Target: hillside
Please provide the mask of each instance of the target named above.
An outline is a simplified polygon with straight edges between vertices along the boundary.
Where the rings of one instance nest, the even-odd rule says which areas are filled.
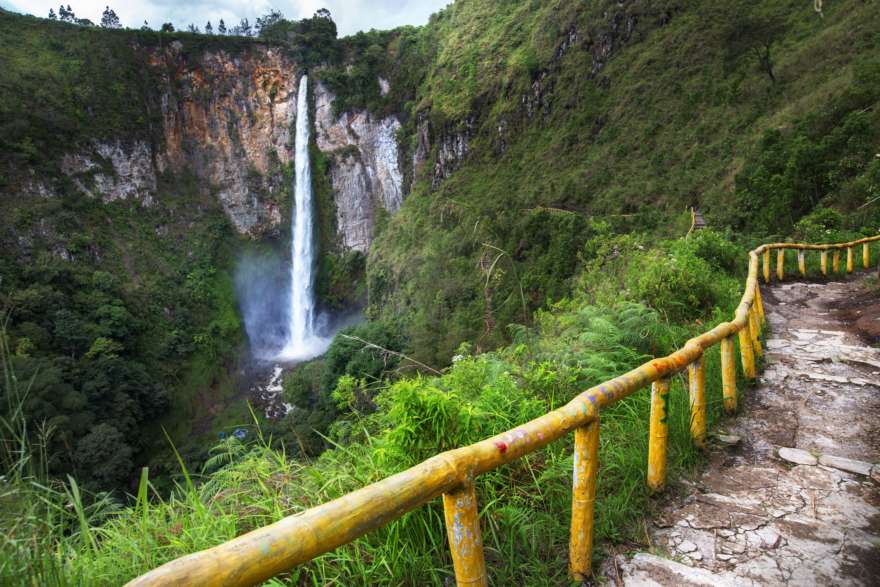
[[[659,235],[684,234],[684,210],[697,205],[712,224],[740,235],[785,235],[816,206],[833,206],[853,215],[850,225],[876,228],[878,206],[858,208],[877,196],[880,80],[878,12],[874,3],[850,2],[828,3],[822,19],[801,2],[742,3],[610,2],[519,2],[512,11],[507,3],[462,1],[441,12],[422,33],[437,50],[412,102],[409,126],[417,160],[427,134],[430,159],[423,164],[411,196],[372,249],[368,271],[371,310],[375,316],[405,315],[417,357],[433,365],[446,365],[460,340],[475,340],[485,348],[506,340],[505,324],[527,320],[530,311],[565,294],[590,231],[591,219],[601,218],[619,231],[655,231]],[[755,58],[768,44],[773,80]],[[487,270],[502,251],[497,267],[504,272],[489,276]],[[520,288],[526,294],[527,310],[520,303]]]
[[[880,12],[875,2],[826,2],[822,16],[801,0],[755,2],[457,0],[424,25],[339,38],[329,17],[274,22],[257,38],[99,29],[0,12],[0,314],[3,361],[0,524],[4,531],[0,579],[30,584],[118,584],[158,564],[339,495],[451,447],[475,441],[559,405],[587,386],[668,351],[735,307],[748,245],[771,238],[835,242],[880,229]],[[318,306],[333,318],[362,309],[368,320],[338,335],[325,356],[286,373],[282,399],[298,408],[276,420],[248,404],[247,374],[257,340],[271,339],[281,311],[259,295],[282,287],[289,257],[296,96],[304,73],[310,77],[309,112],[319,260]],[[540,456],[490,475],[479,500],[508,504],[487,523],[491,563],[501,584],[564,583],[571,447],[562,442]],[[444,584],[449,567],[439,507],[432,506],[294,572],[289,583]],[[642,396],[616,406],[602,423],[618,441],[603,445],[598,534],[603,544],[643,540],[641,518],[652,503],[643,485],[647,400]],[[697,471],[701,457],[688,446],[685,397],[678,393],[671,475]],[[703,212],[712,228],[684,241],[693,205]],[[249,432],[244,443],[229,435],[241,427]]]

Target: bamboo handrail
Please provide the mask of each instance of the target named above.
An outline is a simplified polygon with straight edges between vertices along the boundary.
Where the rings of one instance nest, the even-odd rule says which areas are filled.
[[[744,292],[731,322],[724,322],[686,342],[684,346],[666,357],[656,358],[620,376],[582,392],[564,406],[506,432],[468,446],[441,453],[409,469],[318,506],[253,531],[209,549],[173,560],[127,583],[132,587],[166,585],[251,586],[348,543],[443,495],[448,536],[458,585],[483,585],[487,583],[474,485],[478,476],[533,452],[575,430],[575,451],[570,570],[575,579],[590,576],[600,410],[653,383],[658,401],[652,401],[652,411],[664,409],[669,377],[689,368],[693,442],[701,446],[705,436],[705,379],[701,359],[706,349],[723,342],[721,355],[725,411],[732,412],[736,408],[733,336],[739,336],[743,372],[749,380],[755,378],[755,356],[761,352],[759,333],[765,320],[759,285],[759,258],[763,256],[765,279],[769,281],[770,250],[779,250],[777,276],[783,278],[784,250],[822,251],[824,274],[827,250],[833,251],[838,260],[841,249],[848,249],[847,268],[851,272],[852,248],[863,244],[863,267],[870,267],[869,243],[880,241],[880,235],[844,243],[819,245],[784,243],[765,244],[749,252],[749,268]],[[665,419],[654,413],[651,417],[648,484],[657,491],[665,484],[666,436]]]

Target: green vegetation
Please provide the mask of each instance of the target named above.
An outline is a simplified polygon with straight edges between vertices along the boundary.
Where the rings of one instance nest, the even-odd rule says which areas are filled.
[[[560,406],[582,390],[675,348],[713,323],[729,318],[739,298],[749,246],[768,237],[831,241],[876,233],[880,222],[879,16],[872,3],[831,2],[820,19],[801,1],[746,2],[458,0],[422,26],[336,39],[335,24],[323,13],[297,23],[274,17],[258,22],[263,40],[290,53],[337,94],[336,108],[399,116],[409,196],[397,215],[377,218],[379,234],[368,256],[338,252],[329,159],[312,147],[321,260],[317,288],[327,307],[339,310],[368,299],[367,322],[343,331],[324,356],[285,375],[283,397],[297,408],[278,422],[263,422],[244,403],[235,375],[243,338],[230,274],[241,246],[218,202],[187,175],[162,175],[155,206],[86,197],[61,170],[61,155],[97,139],[161,141],[154,80],[140,50],[186,39],[180,60],[209,49],[246,52],[255,39],[87,28],[0,13],[0,189],[15,191],[31,171],[50,181],[58,196],[0,199],[1,245],[16,254],[0,256],[1,353],[4,377],[0,405],[0,584],[117,584],[179,555],[204,548],[402,470],[435,453],[481,439]],[[565,581],[571,462],[571,438],[480,478],[478,485],[488,562],[496,584],[558,584]],[[432,503],[273,582],[280,584],[445,584],[451,571],[439,503]],[[600,545],[644,540],[643,518],[654,507],[644,485],[649,395],[644,390],[604,412],[597,531]],[[670,401],[670,478],[698,471],[701,458],[689,445],[686,385],[677,377]],[[718,349],[706,355],[712,425],[721,411]],[[689,206],[699,206],[713,228],[686,238]],[[246,425],[254,432],[245,443],[230,437],[208,451],[221,429]],[[427,134],[427,160],[411,164]],[[290,185],[290,168],[274,168]],[[257,257],[273,245],[255,243]],[[379,77],[391,82],[383,96]],[[285,217],[290,202],[277,201]]]
[[[206,196],[203,201],[205,213],[180,212],[197,226],[194,230],[178,224],[167,224],[161,211],[118,202],[105,204],[74,193],[35,203],[25,213],[21,208],[12,229],[25,231],[35,217],[54,218],[41,237],[29,243],[31,253],[0,266],[0,305],[10,309],[7,331],[13,355],[9,360],[19,375],[32,383],[22,404],[31,430],[45,424],[53,431],[46,449],[52,457],[47,464],[49,473],[60,478],[73,473],[82,483],[97,490],[125,487],[135,462],[143,461],[154,445],[166,442],[155,424],[173,405],[177,410],[186,405],[178,379],[180,372],[201,361],[211,365],[207,373],[217,373],[222,366],[216,364],[240,344],[239,321],[229,276],[228,253],[234,240],[220,207]],[[186,196],[196,202],[200,198],[191,193]]]
[[[680,307],[703,308],[697,315],[708,321],[727,317],[738,300],[737,289],[742,277],[721,267],[745,252],[712,232],[704,232],[689,240],[662,242],[656,250],[640,250],[636,236],[616,262],[597,273],[582,266],[574,295],[535,315],[535,327],[514,329],[512,344],[494,352],[475,355],[466,345],[460,349],[460,358],[440,376],[407,376],[385,384],[376,378],[406,363],[387,363],[385,351],[364,348],[356,339],[339,338],[324,359],[296,373],[286,385],[289,394],[306,394],[334,384],[335,419],[327,438],[333,447],[312,459],[289,460],[265,437],[244,445],[231,438],[214,449],[201,477],[189,471],[169,497],[160,496],[145,475],[132,504],[124,508],[92,514],[81,532],[67,537],[54,525],[37,534],[47,547],[31,555],[40,557],[9,569],[32,574],[48,567],[63,580],[78,578],[91,585],[115,584],[184,553],[203,548],[284,516],[317,504],[412,465],[438,452],[480,440],[562,405],[580,391],[631,368],[653,356],[668,353],[703,328],[699,323],[668,321],[663,314]],[[484,541],[494,580],[501,584],[556,584],[565,580],[567,533],[570,502],[571,438],[480,478],[478,489],[484,514]],[[451,572],[439,503],[433,503],[348,546],[295,570],[285,583],[398,584],[443,584]],[[649,396],[644,390],[603,413],[602,464],[597,529],[601,541],[640,540],[644,531],[639,521],[651,504],[644,484]],[[655,310],[637,301],[638,291],[629,299],[606,299],[603,289],[656,255],[673,257],[676,263],[706,263],[696,291],[675,290]],[[670,470],[672,477],[694,470],[700,458],[690,447],[687,385],[678,377],[673,384],[670,423]],[[720,414],[720,375],[717,348],[707,356],[711,422]],[[399,346],[391,328],[372,323],[348,331],[349,336],[381,340],[383,348]],[[591,247],[621,246],[618,236],[595,237]],[[644,279],[644,291],[654,291],[664,276],[658,273]],[[9,557],[27,545],[8,539],[4,551]],[[59,505],[66,503],[67,494],[56,492]]]
[[[155,71],[145,66],[143,49],[165,46],[177,39],[184,40],[183,55],[196,55],[210,48],[234,54],[253,46],[258,40],[242,37],[219,37],[182,33],[172,35],[151,31],[96,28],[0,12],[0,54],[2,58],[2,73],[0,77],[0,188],[4,187],[18,167],[26,165],[49,177],[60,176],[60,156],[95,139],[157,139],[150,129],[161,129],[161,111],[155,107],[158,101]]]
[[[447,365],[462,340],[488,349],[510,341],[505,324],[527,321],[532,312],[569,291],[578,255],[593,255],[582,246],[595,235],[590,219],[600,217],[614,232],[649,231],[659,238],[681,235],[688,229],[675,219],[690,206],[699,206],[711,226],[733,229],[742,241],[791,235],[797,222],[816,208],[833,208],[842,214],[840,228],[850,234],[873,234],[880,225],[880,186],[875,146],[880,138],[877,15],[874,5],[853,2],[828,5],[823,19],[802,3],[792,1],[682,4],[671,2],[506,2],[461,0],[433,17],[426,28],[398,34],[408,59],[428,65],[413,97],[404,103],[405,139],[415,143],[417,117],[429,119],[434,143],[428,162],[415,173],[413,192],[374,243],[367,265],[370,317],[401,317],[414,357],[433,366]],[[467,138],[468,153],[456,172],[432,188],[440,141]],[[398,56],[389,40],[385,70],[393,72]],[[765,56],[772,66],[773,78],[767,72]]]

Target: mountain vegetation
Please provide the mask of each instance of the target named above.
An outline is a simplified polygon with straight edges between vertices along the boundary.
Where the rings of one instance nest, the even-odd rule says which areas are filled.
[[[744,276],[746,249],[764,239],[844,240],[880,230],[880,12],[874,2],[828,2],[820,15],[802,0],[756,2],[457,0],[424,25],[338,37],[329,12],[294,22],[273,11],[256,22],[256,37],[123,29],[108,6],[103,28],[79,23],[68,6],[58,21],[0,13],[0,354],[3,373],[0,402],[0,583],[28,585],[117,585],[159,564],[344,494],[445,450],[481,439],[560,406],[580,391],[672,349],[734,311]],[[269,250],[290,235],[276,234],[254,244],[236,233],[218,200],[189,173],[164,173],[158,178],[156,207],[84,196],[64,169],[66,155],[97,140],[162,142],[156,78],[144,55],[177,42],[183,59],[208,50],[243,56],[258,46],[284,51],[335,93],[334,111],[398,116],[407,197],[399,213],[377,218],[377,234],[367,257],[332,252],[332,195],[323,154],[313,149],[323,259],[317,287],[327,308],[365,301],[367,321],[339,332],[327,354],[286,374],[284,399],[301,409],[272,422],[246,404],[235,381],[245,343],[231,273],[240,250]],[[570,439],[480,478],[478,489],[488,562],[495,584],[564,585],[572,462]],[[451,570],[440,506],[436,502],[272,582],[276,584],[446,584]],[[653,503],[644,485],[648,396],[641,392],[603,414],[597,533],[600,545],[644,541],[643,517]],[[689,445],[686,384],[677,377],[671,398],[670,476],[693,475],[702,459]],[[721,402],[717,349],[708,358],[711,415]],[[692,207],[700,208],[712,228],[686,238]],[[22,196],[36,177],[52,187],[54,196]],[[217,433],[234,427],[250,431],[245,439]]]

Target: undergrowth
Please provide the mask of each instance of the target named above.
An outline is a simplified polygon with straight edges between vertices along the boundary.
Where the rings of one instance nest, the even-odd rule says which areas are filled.
[[[585,270],[575,294],[536,314],[533,327],[511,327],[512,344],[490,353],[475,354],[469,344],[461,347],[454,363],[439,376],[415,375],[370,388],[372,412],[345,400],[353,376],[340,377],[334,396],[341,414],[325,439],[333,447],[311,460],[291,460],[273,439],[259,435],[247,444],[230,437],[215,448],[202,471],[189,471],[181,460],[176,489],[169,494],[155,489],[146,468],[126,505],[104,496],[83,495],[75,483],[46,483],[35,471],[4,478],[7,490],[3,513],[29,511],[4,540],[1,580],[6,583],[114,585],[179,556],[214,545],[271,522],[319,504],[414,465],[440,451],[465,445],[504,431],[561,406],[583,390],[633,368],[652,357],[666,355],[711,323],[730,318],[741,271],[725,271],[725,240],[709,232],[689,240],[661,243],[653,250],[634,248],[605,267],[602,280]],[[571,495],[571,437],[481,477],[477,483],[486,556],[494,584],[554,585],[566,582]],[[371,585],[445,585],[451,572],[441,505],[437,500],[348,545],[320,557],[274,580],[272,584]],[[602,412],[600,450],[601,464],[596,513],[597,558],[604,546],[623,541],[644,542],[644,520],[653,503],[644,485],[650,393],[643,389]],[[667,274],[646,275],[643,287],[612,300],[602,288],[659,256],[673,263],[703,263],[698,292],[669,288],[669,299],[650,297]],[[687,384],[682,374],[673,379],[669,424],[669,479],[695,472],[702,457],[690,447]],[[721,408],[719,350],[712,349],[706,354],[710,425],[717,424]],[[684,308],[694,309],[700,320],[670,319]],[[745,257],[735,249],[729,259]]]

